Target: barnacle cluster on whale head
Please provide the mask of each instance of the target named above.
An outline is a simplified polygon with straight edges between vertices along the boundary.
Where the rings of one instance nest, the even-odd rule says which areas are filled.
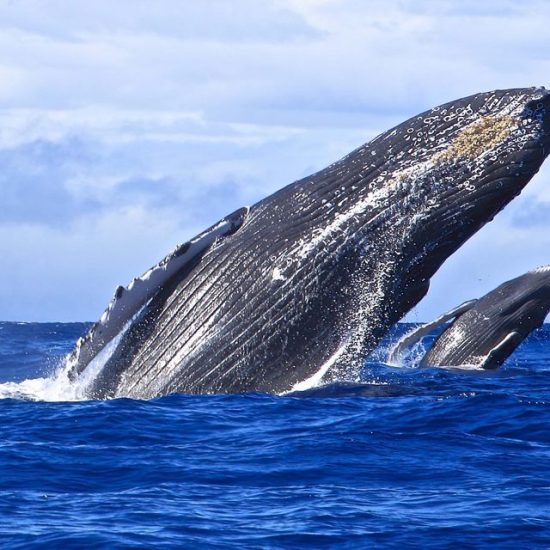
[[[505,141],[511,134],[515,130],[519,127],[521,121],[518,117],[507,115],[501,116],[485,116],[475,121],[460,132],[452,142],[449,147],[440,153],[437,159],[444,160],[452,160],[458,157],[474,158],[478,157],[489,150],[497,147]]]

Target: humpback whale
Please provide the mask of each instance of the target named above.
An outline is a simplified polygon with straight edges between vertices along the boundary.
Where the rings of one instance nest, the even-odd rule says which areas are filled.
[[[550,310],[550,265],[536,269],[502,284],[480,299],[467,302],[437,319],[414,330],[401,340],[391,353],[390,362],[395,362],[405,353],[407,348],[413,345],[432,330],[449,320],[455,319],[439,336],[420,362],[421,366],[432,367],[441,366],[486,369],[495,369],[504,362],[531,332],[542,325]]]
[[[372,351],[390,328],[427,293],[431,277],[452,253],[511,201],[537,172],[550,148],[550,93],[542,87],[481,93],[433,108],[389,130],[319,172],[288,185],[249,208],[239,210],[180,247],[125,288],[120,287],[100,320],[79,340],[66,365],[70,380],[86,380],[87,396],[97,398],[124,396],[150,398],[177,392],[194,394],[248,392],[282,393],[324,381],[354,379],[365,355]]]

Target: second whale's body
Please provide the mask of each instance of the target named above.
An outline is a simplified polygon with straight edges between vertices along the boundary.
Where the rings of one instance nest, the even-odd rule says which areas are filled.
[[[87,380],[88,397],[126,396],[148,398],[171,393],[284,392],[324,380],[349,378],[357,373],[363,356],[372,351],[390,328],[427,293],[430,279],[444,261],[521,191],[549,153],[550,95],[545,89],[508,90],[479,94],[434,108],[399,125],[320,172],[289,185],[250,208],[240,210],[181,247],[126,288],[120,287],[104,315],[80,341],[70,359],[70,378]]]
[[[542,325],[550,310],[550,265],[530,272],[504,283],[480,299],[467,302],[433,322],[418,328],[404,338],[394,351],[391,361],[395,362],[398,356],[429,332],[450,319],[455,319],[439,336],[421,361],[421,366],[432,367],[440,366],[485,369],[493,369],[499,367],[525,339],[530,333]]]

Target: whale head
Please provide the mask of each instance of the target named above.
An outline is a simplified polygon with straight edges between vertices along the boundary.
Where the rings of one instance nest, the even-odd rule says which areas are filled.
[[[504,283],[477,301],[467,312],[462,315],[443,332],[423,359],[422,364],[426,366],[461,366],[490,369],[500,366],[524,339],[534,330],[542,325],[550,310],[550,265],[527,273]]]
[[[366,250],[376,251],[376,258],[366,260],[386,262],[387,269],[381,271],[381,276],[393,280],[395,300],[386,302],[388,321],[395,322],[424,296],[428,289],[430,278],[447,258],[521,192],[539,168],[550,151],[550,92],[542,88],[504,90],[478,94],[433,108],[395,127],[349,155],[342,162],[361,165],[366,178],[356,191],[355,208],[365,217],[368,234],[357,239]],[[371,313],[367,305],[364,318]]]
[[[485,223],[489,221],[520,192],[538,170],[550,150],[550,93],[543,88],[510,90],[480,94],[441,106],[416,118],[406,131],[412,137],[403,139],[412,146],[405,153],[419,159],[400,177],[411,178],[409,190],[425,200],[420,206],[419,221],[421,225],[415,233],[417,243],[424,242],[434,253],[434,267],[456,249]]]

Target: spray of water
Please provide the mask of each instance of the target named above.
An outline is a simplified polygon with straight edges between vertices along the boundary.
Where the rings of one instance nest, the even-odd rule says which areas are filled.
[[[66,356],[50,376],[25,380],[21,382],[8,382],[0,384],[0,399],[21,399],[33,401],[46,401],[55,402],[80,401],[89,399],[89,390],[93,382],[106,364],[116,349],[120,341],[133,322],[133,317],[126,324],[118,335],[109,342],[95,357],[84,372],[74,380],[69,377],[69,373],[74,366],[74,359],[72,353]]]
[[[402,354],[396,356],[392,353],[396,346],[399,342],[385,346],[380,350],[384,357],[382,361],[389,366],[399,368],[418,368],[422,359],[426,354],[430,347],[427,341],[422,339],[415,343]]]

